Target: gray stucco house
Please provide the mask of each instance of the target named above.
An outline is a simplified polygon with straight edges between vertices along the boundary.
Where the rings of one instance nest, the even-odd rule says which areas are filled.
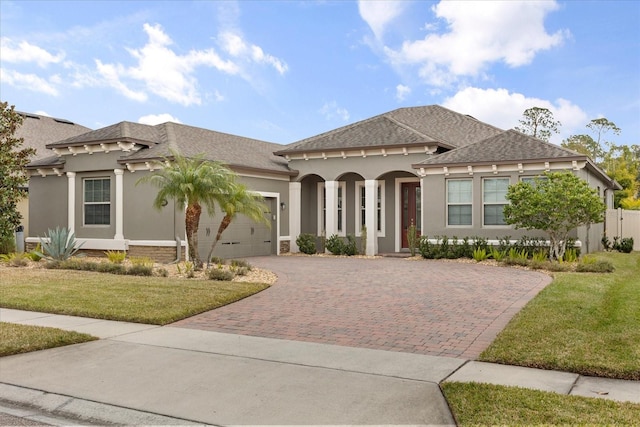
[[[250,188],[266,198],[271,229],[240,217],[226,232],[214,255],[225,257],[239,257],[297,251],[296,237],[300,234],[360,236],[363,225],[367,225],[366,254],[401,252],[407,248],[406,228],[415,223],[422,235],[479,236],[492,240],[504,236],[537,235],[504,225],[502,211],[507,186],[523,179],[530,179],[546,171],[570,170],[596,188],[608,207],[612,206],[614,189],[620,188],[586,156],[512,131],[506,131],[437,105],[398,109],[288,145],[281,145],[174,123],[153,126],[123,122],[46,145],[54,155],[31,163],[30,233],[27,242],[33,244],[51,228],[60,225],[72,228],[87,250],[129,250],[131,254],[152,256],[160,261],[172,261],[185,252],[184,209],[170,201],[160,213],[151,208],[157,189],[135,183],[152,169],[173,149],[188,156],[204,153],[207,158],[227,163]],[[577,229],[574,236],[587,251],[598,250],[604,225],[596,224],[587,229]],[[200,225],[199,250],[204,254],[214,238],[220,218],[203,217]]]

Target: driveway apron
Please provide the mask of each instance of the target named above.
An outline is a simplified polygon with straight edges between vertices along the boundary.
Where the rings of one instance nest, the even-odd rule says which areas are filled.
[[[265,291],[230,305],[177,322],[171,326],[246,335],[431,355],[474,359],[482,352],[520,309],[552,280],[547,274],[517,269],[450,261],[413,260],[390,258],[366,259],[362,258],[281,256],[248,258],[252,265],[273,271],[278,277],[277,282]]]

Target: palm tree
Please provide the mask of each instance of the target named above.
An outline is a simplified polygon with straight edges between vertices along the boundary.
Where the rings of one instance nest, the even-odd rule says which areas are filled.
[[[163,167],[140,179],[136,184],[148,182],[160,188],[153,202],[154,208],[161,210],[167,199],[174,199],[179,206],[186,206],[185,225],[189,257],[197,269],[202,268],[202,262],[198,253],[198,230],[203,204],[210,215],[214,215],[216,198],[221,194],[230,192],[235,180],[235,175],[229,168],[218,162],[208,161],[201,155],[191,158],[185,157],[173,151],[171,157],[165,159]]]
[[[223,233],[228,227],[237,214],[242,214],[254,221],[263,223],[270,227],[270,221],[263,215],[267,208],[263,197],[255,193],[249,191],[245,185],[241,184],[232,185],[231,191],[227,193],[220,193],[216,194],[216,198],[221,208],[225,214],[220,224],[215,238],[207,256],[207,267],[209,267],[210,261],[214,250]]]

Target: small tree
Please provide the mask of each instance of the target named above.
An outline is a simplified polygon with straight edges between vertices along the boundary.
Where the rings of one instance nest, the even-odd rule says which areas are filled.
[[[25,188],[29,180],[24,168],[29,162],[30,157],[35,154],[35,150],[31,148],[21,148],[24,139],[15,137],[15,133],[23,121],[22,116],[16,112],[14,106],[9,107],[7,102],[1,102],[0,107],[0,242],[11,239],[16,228],[20,224],[21,216],[17,209],[17,203],[26,196]]]
[[[559,121],[555,120],[552,112],[545,108],[537,107],[533,107],[523,111],[523,118],[519,121],[521,126],[514,127],[515,130],[525,134],[548,142],[553,132],[554,134],[560,133],[558,129],[561,124]]]
[[[544,231],[549,235],[550,245],[549,258],[558,260],[562,259],[566,249],[566,245],[570,232],[579,226],[602,222],[606,208],[595,189],[590,188],[586,182],[570,172],[547,172],[542,179],[536,179],[534,183],[522,182],[509,187],[506,197],[510,204],[506,205],[504,209],[505,219],[508,224],[513,224],[516,228],[535,229]]]
[[[262,223],[270,227],[271,224],[264,214],[267,208],[264,202],[264,198],[260,195],[249,191],[245,185],[241,184],[235,184],[230,187],[229,192],[216,194],[216,199],[225,214],[220,224],[215,238],[210,248],[207,258],[207,267],[209,267],[213,252],[223,233],[228,227],[237,214],[243,214],[255,222]]]
[[[172,158],[166,158],[163,167],[140,179],[137,183],[150,183],[160,188],[153,203],[154,208],[161,210],[167,199],[174,199],[179,206],[186,206],[185,225],[189,256],[198,270],[203,266],[198,250],[198,230],[203,204],[211,216],[215,213],[216,196],[229,193],[234,181],[235,175],[230,169],[220,163],[209,161],[200,156],[192,158],[185,157],[176,152],[172,152]]]

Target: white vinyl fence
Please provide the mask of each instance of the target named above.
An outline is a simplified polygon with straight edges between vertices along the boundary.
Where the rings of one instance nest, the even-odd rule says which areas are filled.
[[[617,236],[622,238],[627,237],[632,237],[634,240],[634,251],[640,251],[640,210],[608,209],[606,215],[606,234],[610,241],[613,241],[613,237]]]

